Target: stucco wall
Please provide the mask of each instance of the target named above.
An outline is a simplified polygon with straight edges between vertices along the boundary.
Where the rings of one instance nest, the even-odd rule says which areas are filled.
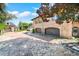
[[[61,37],[72,38],[72,22],[68,23],[65,22],[61,25],[60,34]]]
[[[34,28],[42,28],[43,25],[44,28],[48,28],[48,27],[57,27],[57,28],[60,28],[61,25],[57,24],[55,21],[50,19],[50,21],[49,22],[41,22],[41,23],[35,24],[35,22],[33,22],[33,26]],[[41,17],[40,20],[42,20]],[[39,19],[37,21],[39,21]],[[35,20],[34,21],[35,21]]]
[[[72,38],[72,28],[75,27],[79,27],[79,23],[75,22],[74,23],[70,22],[70,23],[65,22],[62,24],[58,24],[53,20],[51,18],[49,19],[50,21],[49,22],[37,23],[38,24],[33,23],[33,27],[36,28],[41,28],[43,31],[44,32],[46,28],[50,28],[51,27],[60,29],[60,35],[61,37]],[[37,21],[39,21],[39,19],[42,20],[40,17]]]
[[[78,27],[79,29],[79,22],[73,22],[72,26],[73,24],[73,27]]]

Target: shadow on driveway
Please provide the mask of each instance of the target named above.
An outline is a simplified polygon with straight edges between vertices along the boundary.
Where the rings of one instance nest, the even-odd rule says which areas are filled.
[[[24,33],[24,34],[35,37],[43,40],[50,41],[54,39],[58,40],[57,39],[59,40],[62,39],[67,39],[65,38],[64,38],[52,35],[45,35],[47,34],[43,35],[40,33],[31,33],[28,32]]]

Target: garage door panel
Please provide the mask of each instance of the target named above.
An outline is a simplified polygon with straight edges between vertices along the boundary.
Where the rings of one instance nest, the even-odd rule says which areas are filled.
[[[72,36],[77,37],[79,37],[79,28],[77,27],[73,27],[72,30]]]
[[[41,29],[40,28],[36,28],[36,32],[39,33],[41,33]]]
[[[59,36],[60,34],[60,32],[58,28],[48,28],[45,30],[46,34],[50,35],[54,35]]]

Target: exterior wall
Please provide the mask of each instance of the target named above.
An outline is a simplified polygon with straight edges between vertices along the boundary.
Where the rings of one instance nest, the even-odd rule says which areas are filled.
[[[45,22],[41,23],[43,22],[36,24],[33,22],[33,27],[36,28],[42,28],[43,25],[44,27],[44,29],[49,27],[53,27],[60,28],[60,25],[58,24],[56,24],[56,22],[50,19],[49,20],[51,21],[47,22]],[[42,20],[41,18],[38,19]],[[35,20],[34,19],[34,21],[35,21]],[[38,20],[38,21],[39,21],[40,20]]]
[[[14,32],[18,29],[14,27],[11,27],[11,31]]]
[[[79,23],[75,23],[74,21],[74,23],[70,22],[70,23],[65,22],[62,24],[58,24],[53,20],[50,18],[49,17],[49,22],[44,22],[35,24],[34,22],[35,20],[33,22],[33,27],[36,28],[41,28],[43,33],[44,33],[46,28],[56,28],[60,29],[60,35],[61,37],[72,38],[72,28],[74,27],[78,27],[79,29]],[[40,19],[39,17],[37,21],[41,20],[42,21],[41,17]]]
[[[68,23],[65,22],[61,25],[60,34],[61,37],[72,38],[72,22]]]
[[[73,27],[78,27],[79,29],[79,22],[73,22],[72,26],[73,24]]]

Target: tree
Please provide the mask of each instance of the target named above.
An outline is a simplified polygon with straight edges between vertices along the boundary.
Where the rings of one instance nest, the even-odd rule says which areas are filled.
[[[31,24],[33,23],[29,23],[29,26],[33,25]]]
[[[6,7],[7,6],[3,3],[0,3],[0,13],[3,12],[1,13],[5,13]]]
[[[68,24],[70,21],[74,21],[72,22],[76,21],[79,22],[79,10],[78,12],[79,8],[79,4],[77,3],[56,3],[52,6],[50,7],[52,8],[49,8],[49,4],[45,3],[41,5],[44,5],[40,7],[38,11],[37,9],[37,13],[40,14],[38,15],[42,17],[42,19],[45,19],[49,17],[52,17],[56,14],[58,18],[57,22],[63,23],[63,21],[67,21]],[[47,6],[44,6],[45,5]]]
[[[5,30],[6,25],[5,27],[5,21],[9,20],[13,18],[16,18],[16,16],[12,14],[9,14],[6,9],[6,5],[4,3],[0,3],[0,33],[4,28]]]
[[[16,16],[12,14],[7,13],[5,14],[0,14],[0,23],[3,23],[14,18],[18,18]]]
[[[58,3],[60,4],[56,4],[51,8],[52,14],[55,13],[59,16],[59,20],[61,21],[65,21],[66,19],[67,22],[72,21],[79,21],[78,19],[79,17],[79,10],[78,12],[79,8],[79,4],[75,3],[77,4],[73,3]]]
[[[2,14],[6,14],[5,9],[5,4],[4,3],[0,3],[0,22],[3,20],[1,19],[5,16]]]
[[[23,22],[19,22],[19,26],[20,30],[25,30],[29,27],[29,23]]]
[[[6,5],[4,3],[0,3],[0,23],[2,23],[13,18],[17,18],[15,15],[11,14],[8,13],[6,9]]]
[[[49,3],[41,3],[41,7],[38,9],[36,13],[41,17],[44,19],[45,19],[45,18],[50,16]]]

